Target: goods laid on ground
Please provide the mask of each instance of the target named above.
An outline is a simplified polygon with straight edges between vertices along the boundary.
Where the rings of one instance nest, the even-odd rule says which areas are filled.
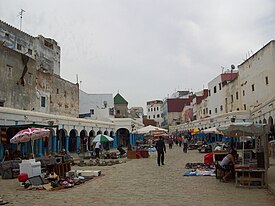
[[[197,163],[188,163],[185,165],[185,169],[190,169],[192,170],[185,171],[183,174],[183,176],[215,176],[215,166],[213,164]]]

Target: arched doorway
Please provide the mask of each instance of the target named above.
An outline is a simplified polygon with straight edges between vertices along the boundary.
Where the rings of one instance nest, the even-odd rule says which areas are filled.
[[[130,144],[130,133],[128,129],[124,128],[121,128],[117,130],[117,140],[118,146],[122,145],[123,146],[127,146],[127,148]]]
[[[88,149],[88,139],[87,132],[86,130],[82,130],[80,133],[80,151],[82,152],[86,152]]]
[[[114,138],[114,132],[112,130],[110,133],[110,137]],[[112,142],[110,142],[109,146],[110,144],[110,148],[111,148],[115,147],[113,146],[114,144],[113,140]]]
[[[22,157],[26,156],[27,150],[26,151],[22,151],[26,148],[26,143],[14,144],[10,143],[10,139],[18,132],[19,132],[19,130],[18,128],[11,127],[7,128],[2,128],[1,130],[1,134],[3,134],[3,136],[1,142],[3,146],[3,151],[8,151],[9,157],[9,158],[14,159],[15,153],[17,153],[17,150],[21,151],[19,155]]]
[[[88,138],[89,150],[92,151],[93,149],[93,141],[92,141],[95,136],[95,131],[93,130],[92,129],[89,133],[89,140]]]
[[[57,142],[56,147],[57,145],[56,151],[59,152],[63,149],[66,149],[66,130],[64,129],[60,129],[57,134]]]
[[[69,152],[76,152],[76,144],[77,130],[74,129],[70,131],[69,136]]]
[[[273,118],[270,116],[268,120],[269,130],[269,140],[274,140],[275,138],[275,132]]]

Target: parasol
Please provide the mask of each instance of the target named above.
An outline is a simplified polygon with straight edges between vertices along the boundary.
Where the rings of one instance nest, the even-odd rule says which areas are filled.
[[[93,140],[93,142],[101,142],[99,143],[105,142],[109,142],[115,140],[111,137],[106,135],[100,134],[96,136]]]
[[[14,144],[18,143],[27,142],[31,141],[32,151],[33,154],[33,141],[39,139],[41,137],[45,136],[49,136],[50,132],[50,130],[49,129],[41,128],[28,128],[20,131],[14,136],[10,139],[10,142]]]

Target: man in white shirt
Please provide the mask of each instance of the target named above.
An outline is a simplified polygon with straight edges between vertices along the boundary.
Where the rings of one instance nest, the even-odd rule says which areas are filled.
[[[101,144],[100,142],[97,142],[95,146],[96,158],[99,158],[99,155]]]

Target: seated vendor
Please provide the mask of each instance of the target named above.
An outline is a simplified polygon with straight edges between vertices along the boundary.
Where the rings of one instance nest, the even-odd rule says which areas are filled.
[[[223,181],[225,182],[229,181],[228,180],[229,175],[234,174],[234,171],[235,159],[237,155],[237,151],[235,150],[231,150],[230,153],[227,154],[223,159],[220,164],[221,167],[226,171],[228,171],[223,178]]]
[[[118,154],[122,157],[127,155],[125,150],[121,147],[118,147],[117,149],[120,153]]]

